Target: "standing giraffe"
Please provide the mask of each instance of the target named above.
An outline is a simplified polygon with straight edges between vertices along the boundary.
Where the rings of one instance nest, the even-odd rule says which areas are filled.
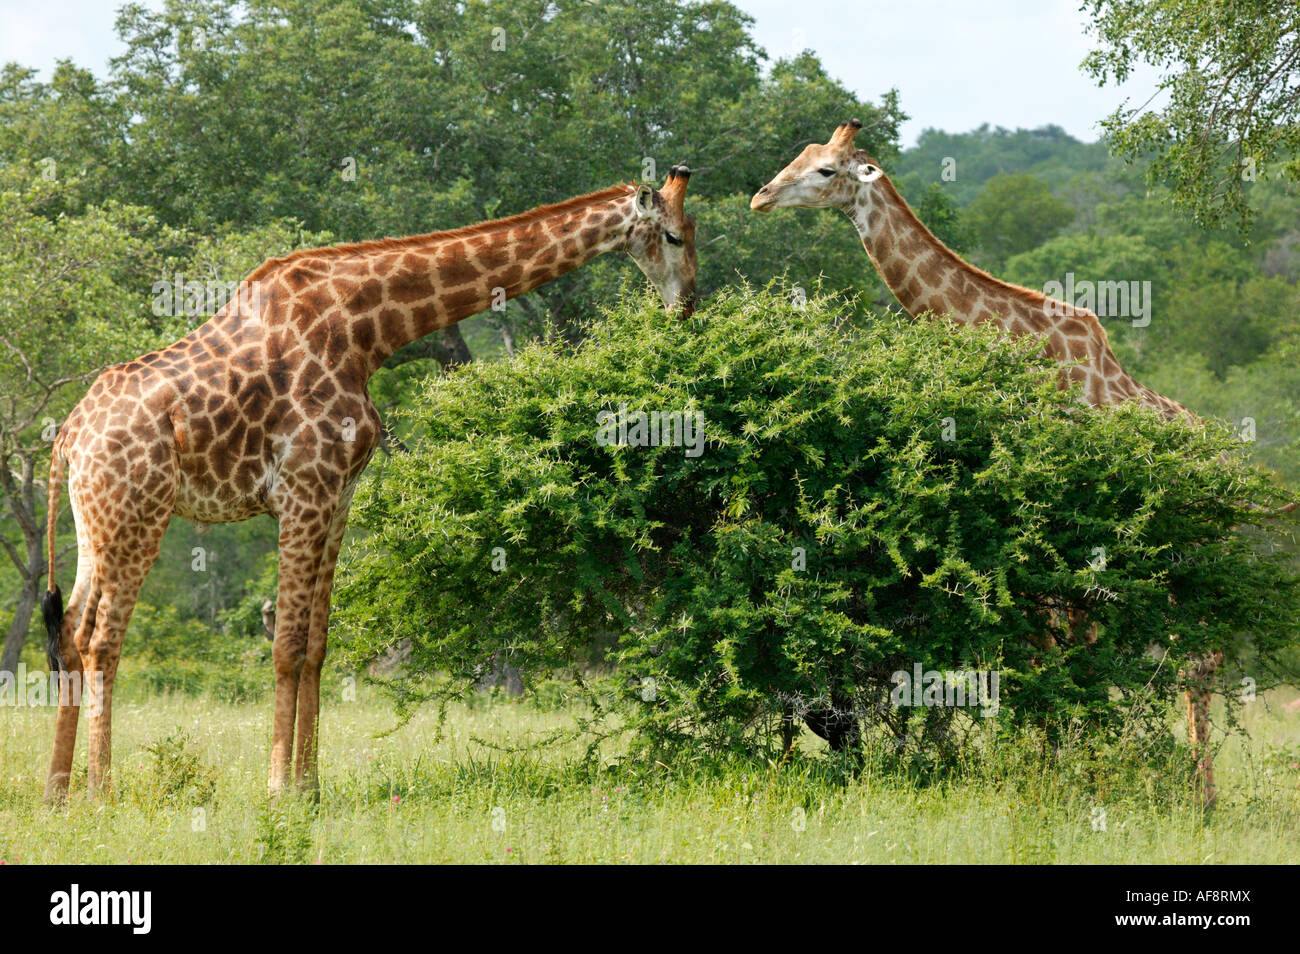
[[[140,589],[173,514],[203,523],[235,522],[267,512],[279,521],[279,582],[273,651],[275,694],[269,786],[273,794],[287,787],[297,723],[296,784],[314,790],[319,693],[333,575],[353,489],[379,440],[380,422],[366,383],[389,356],[412,341],[541,285],[608,251],[626,251],[654,284],[667,307],[689,315],[694,307],[696,264],[693,221],[682,209],[690,170],[674,165],[662,189],[622,185],[502,219],[452,231],[298,251],[266,262],[241,283],[237,297],[203,325],[173,345],[104,371],[61,427],[53,447],[49,488],[49,590],[43,602],[51,669],[79,675],[90,706],[88,792],[97,795],[108,783],[112,690],[123,638]],[[62,688],[45,798],[57,801],[68,789],[79,711],[80,695]],[[55,527],[65,466],[78,541],[77,575],[65,612],[54,574]]]
[[[1046,356],[1067,366],[1058,373],[1062,388],[1079,382],[1085,399],[1093,406],[1112,405],[1132,400],[1154,409],[1168,419],[1200,420],[1185,407],[1135,381],[1121,367],[1110,348],[1106,332],[1095,314],[1029,289],[1003,282],[961,259],[921,223],[876,162],[853,144],[862,122],[841,122],[827,144],[812,144],[753,196],[750,209],[762,212],[781,207],[838,208],[851,217],[871,261],[901,305],[914,317],[929,313],[972,326],[991,321],[1010,335],[1041,335]],[[1213,803],[1215,787],[1208,729],[1211,677],[1224,658],[1219,651],[1198,659],[1183,675],[1195,686],[1186,693],[1190,745],[1196,759],[1199,787],[1206,805]],[[1070,631],[1078,630],[1077,614],[1070,614]],[[1095,628],[1084,625],[1091,639],[1095,639]]]

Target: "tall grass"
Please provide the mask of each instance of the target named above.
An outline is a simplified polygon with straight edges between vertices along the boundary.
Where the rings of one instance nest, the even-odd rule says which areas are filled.
[[[985,863],[1283,863],[1300,858],[1300,710],[1290,689],[1268,694],[1242,712],[1246,735],[1228,738],[1217,756],[1221,801],[1210,814],[1201,810],[1180,780],[1182,748],[1163,761],[1124,750],[1098,753],[1079,743],[1053,751],[1033,740],[984,745],[979,756],[941,772],[909,766],[884,746],[872,748],[862,773],[847,777],[809,736],[796,757],[780,765],[715,758],[644,763],[622,760],[615,749],[588,760],[581,741],[531,746],[568,722],[568,712],[519,702],[484,700],[450,710],[439,737],[437,713],[424,710],[399,729],[385,704],[363,691],[358,702],[329,701],[323,714],[322,789],[319,802],[290,797],[273,804],[265,794],[270,705],[236,704],[205,698],[127,693],[115,703],[115,791],[101,803],[85,799],[83,747],[67,806],[51,810],[40,801],[53,717],[50,709],[0,709],[0,860],[12,863],[670,862]]]

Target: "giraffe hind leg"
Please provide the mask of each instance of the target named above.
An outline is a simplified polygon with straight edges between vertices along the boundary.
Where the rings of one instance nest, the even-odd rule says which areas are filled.
[[[51,759],[45,790],[45,800],[50,803],[60,802],[67,793],[70,778],[84,682],[83,661],[77,645],[88,645],[100,597],[92,581],[79,579],[74,588],[60,629],[58,654],[63,668],[58,670],[59,700]]]
[[[99,480],[95,483],[93,496],[74,491],[77,518],[86,517],[84,540],[96,600],[88,615],[93,622],[78,629],[75,647],[83,663],[82,692],[88,716],[88,794],[94,797],[107,789],[111,764],[111,720],[113,687],[126,630],[143,581],[159,555],[162,539],[171,518],[175,492],[174,461],[154,465],[148,456],[136,455],[123,472],[111,466],[112,459],[100,464]],[[79,530],[79,544],[83,539],[83,531]],[[83,560],[79,557],[79,579]]]
[[[1191,671],[1194,686],[1185,692],[1188,716],[1189,742],[1195,761],[1196,773],[1195,784],[1205,807],[1213,806],[1217,796],[1212,754],[1209,736],[1209,711],[1212,695],[1209,684],[1213,675],[1225,660],[1222,651],[1216,651],[1199,660]]]
[[[84,663],[83,690],[87,702],[89,730],[87,792],[94,797],[108,788],[111,763],[111,717],[113,688],[126,630],[142,584],[158,553],[162,535],[168,521],[165,515],[159,525],[143,529],[144,542],[137,545],[131,562],[111,562],[112,570],[99,566],[96,571],[99,592],[92,628],[79,632],[80,643],[77,648]],[[109,560],[113,559],[112,550],[106,548]]]

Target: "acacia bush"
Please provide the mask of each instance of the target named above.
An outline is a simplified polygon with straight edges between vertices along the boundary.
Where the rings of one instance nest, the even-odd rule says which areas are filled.
[[[118,689],[142,695],[161,693],[195,696],[205,695],[224,701],[237,702],[258,701],[273,688],[270,642],[259,635],[254,638],[213,627],[206,622],[186,617],[173,605],[158,606],[141,600],[132,613],[128,646],[116,682]]]
[[[409,642],[408,661],[387,685],[402,705],[465,690],[506,656],[526,673],[589,672],[594,653],[610,675],[603,703],[644,741],[749,747],[763,744],[784,713],[847,704],[867,723],[929,742],[955,738],[954,726],[1090,725],[1114,731],[1141,711],[1166,728],[1181,661],[1214,645],[1233,662],[1248,658],[1257,682],[1298,630],[1300,587],[1274,540],[1293,523],[1264,517],[1287,499],[1285,490],[1246,462],[1227,427],[1168,422],[1139,407],[1092,410],[1055,386],[1055,375],[1030,341],[883,314],[862,322],[856,306],[833,298],[745,288],[722,292],[684,322],[643,298],[626,298],[592,326],[580,347],[535,344],[508,361],[475,364],[428,382],[423,401],[402,420],[408,451],[376,462],[357,497],[352,520],[361,537],[347,549],[335,600],[336,632],[349,661],[361,665]],[[894,672],[997,670],[999,712],[990,724],[970,710],[898,708],[890,702]],[[702,447],[610,445],[600,414],[628,410],[700,414],[704,422]],[[1095,644],[1068,621],[1069,608],[1100,624]]]

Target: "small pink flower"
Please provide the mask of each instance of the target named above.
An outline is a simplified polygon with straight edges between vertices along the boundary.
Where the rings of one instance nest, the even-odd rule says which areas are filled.
[[[512,853],[512,848],[508,846],[505,848],[506,853]]]
[[[399,804],[401,801],[401,796],[395,794],[392,799],[394,804]]]

